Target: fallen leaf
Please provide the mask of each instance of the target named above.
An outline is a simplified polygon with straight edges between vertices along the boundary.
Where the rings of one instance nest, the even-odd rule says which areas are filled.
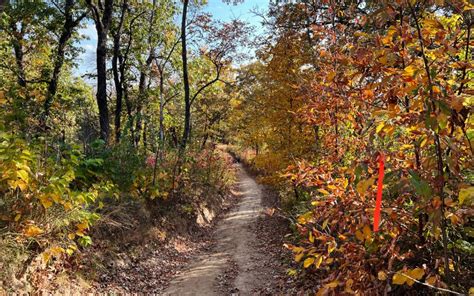
[[[24,234],[28,237],[33,237],[38,235],[44,232],[42,229],[34,225],[30,225],[25,229]]]
[[[315,259],[314,257],[310,257],[306,259],[305,258],[304,264],[303,262],[304,268],[308,268],[310,266],[314,263]]]

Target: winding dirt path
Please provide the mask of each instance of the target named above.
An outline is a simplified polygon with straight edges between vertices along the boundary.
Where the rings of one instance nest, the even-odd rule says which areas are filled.
[[[269,268],[261,264],[261,259],[265,257],[261,250],[255,247],[256,235],[251,231],[251,227],[257,220],[263,209],[261,204],[262,198],[262,191],[259,185],[245,171],[240,164],[237,164],[239,182],[235,194],[240,196],[240,200],[233,210],[227,214],[225,218],[218,223],[216,231],[216,244],[211,252],[198,256],[180,275],[171,282],[169,287],[162,295],[223,295],[227,294],[238,295],[252,295],[271,281]],[[231,291],[222,292],[219,287],[223,278],[232,282],[226,284],[232,287]]]

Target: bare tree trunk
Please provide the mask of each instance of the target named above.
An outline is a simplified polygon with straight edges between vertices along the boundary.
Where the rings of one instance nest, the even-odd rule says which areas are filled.
[[[96,97],[99,110],[100,132],[100,136],[104,141],[108,142],[110,132],[109,115],[107,96],[107,80],[106,73],[107,51],[107,38],[112,18],[113,6],[114,0],[104,0],[104,5],[100,5],[96,6],[93,0],[86,0],[87,3],[92,12],[98,36],[96,56],[97,62],[97,90]]]
[[[159,85],[160,93],[160,101],[159,122],[159,137],[161,149],[160,153],[162,153],[163,148],[164,144],[164,93],[164,84],[163,69],[160,69],[160,81]]]
[[[107,57],[106,56],[106,52],[107,32],[98,32],[97,57],[97,92],[96,97],[99,110],[100,130],[100,134],[102,139],[107,142],[109,137],[110,130],[109,125],[109,116],[107,99],[107,95],[106,64]]]
[[[147,147],[148,143],[147,138],[147,122],[146,117],[144,121],[143,132],[143,141],[144,153],[146,154]]]
[[[120,18],[120,20],[114,36],[112,67],[113,71],[114,81],[116,92],[116,98],[115,121],[115,140],[117,144],[120,140],[121,134],[121,115],[122,111],[123,91],[123,84],[124,76],[122,71],[120,71],[118,63],[121,55],[120,50],[120,45],[123,25],[128,5],[127,0],[123,0]]]
[[[186,26],[187,12],[189,0],[184,0],[183,3],[182,21],[181,26],[181,39],[182,49],[183,77],[184,91],[185,113],[184,124],[183,137],[181,143],[181,150],[184,151],[188,142],[190,133],[191,104],[190,97],[190,92],[188,72],[187,56],[186,33]]]
[[[12,19],[10,23],[10,28],[15,35],[12,41],[13,48],[14,50],[15,60],[17,67],[17,80],[19,85],[26,88],[26,82],[24,66],[24,55],[22,43],[23,43],[24,27],[22,24],[20,31],[17,27],[16,22],[17,21]]]

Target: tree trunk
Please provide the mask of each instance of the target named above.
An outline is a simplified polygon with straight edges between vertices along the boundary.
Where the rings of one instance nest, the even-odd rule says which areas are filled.
[[[122,30],[125,16],[127,8],[127,0],[124,0],[122,6],[119,24],[114,35],[112,66],[113,71],[114,81],[116,92],[116,98],[115,121],[115,140],[117,144],[120,140],[121,134],[121,115],[122,111],[123,91],[123,84],[124,76],[121,70],[118,65],[120,53],[120,46]]]
[[[191,106],[190,97],[190,92],[188,72],[187,56],[186,35],[186,26],[187,12],[188,4],[189,0],[183,0],[183,8],[181,28],[181,37],[182,51],[183,75],[184,93],[185,111],[184,124],[183,137],[181,143],[181,149],[183,152],[186,148],[190,133]]]
[[[147,81],[149,69],[155,55],[154,51],[154,47],[152,43],[152,33],[155,14],[156,0],[153,0],[153,6],[151,16],[149,21],[148,36],[148,41],[149,51],[147,59],[144,66],[140,71],[139,86],[137,108],[136,130],[135,135],[136,135],[135,142],[137,148],[140,141],[141,130],[142,128],[142,105],[145,100],[147,96],[146,92],[147,90]]]
[[[100,136],[104,141],[108,142],[110,131],[108,106],[107,97],[107,80],[106,73],[107,51],[107,38],[112,18],[113,6],[114,0],[105,0],[103,5],[96,6],[91,0],[86,0],[87,3],[92,12],[98,36],[96,56],[97,68],[97,91],[96,96],[99,112],[100,132]]]
[[[15,60],[17,67],[17,80],[18,84],[22,87],[26,87],[26,82],[24,66],[24,55],[22,43],[23,43],[23,35],[24,35],[23,31],[24,26],[22,25],[21,31],[18,31],[16,24],[16,21],[12,19],[10,23],[10,28],[14,33],[15,37],[12,41],[13,48],[14,50]]]
[[[48,84],[48,88],[44,105],[44,114],[41,125],[46,128],[46,122],[48,117],[50,113],[50,109],[56,95],[58,86],[58,82],[61,69],[64,63],[65,51],[67,43],[71,37],[75,27],[79,25],[79,24],[86,15],[85,13],[80,16],[75,20],[73,18],[72,10],[74,6],[74,0],[66,0],[65,3],[64,13],[65,15],[65,20],[60,38],[58,44],[56,58],[54,62],[54,66],[52,75],[50,80]]]
[[[159,85],[160,95],[160,101],[159,122],[159,126],[160,154],[160,160],[162,160],[162,155],[164,147],[164,96],[164,84],[163,69],[160,69],[160,81]]]
[[[107,98],[107,91],[106,68],[106,59],[107,61],[106,51],[107,33],[102,31],[103,32],[98,32],[97,55],[97,92],[96,97],[99,110],[100,130],[100,135],[103,140],[107,142],[109,137],[110,130],[109,123],[109,116]]]

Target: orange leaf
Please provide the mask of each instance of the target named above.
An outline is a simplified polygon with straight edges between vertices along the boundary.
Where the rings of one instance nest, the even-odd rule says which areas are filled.
[[[28,237],[33,237],[38,235],[44,232],[42,229],[34,225],[30,225],[25,229],[24,234]]]

